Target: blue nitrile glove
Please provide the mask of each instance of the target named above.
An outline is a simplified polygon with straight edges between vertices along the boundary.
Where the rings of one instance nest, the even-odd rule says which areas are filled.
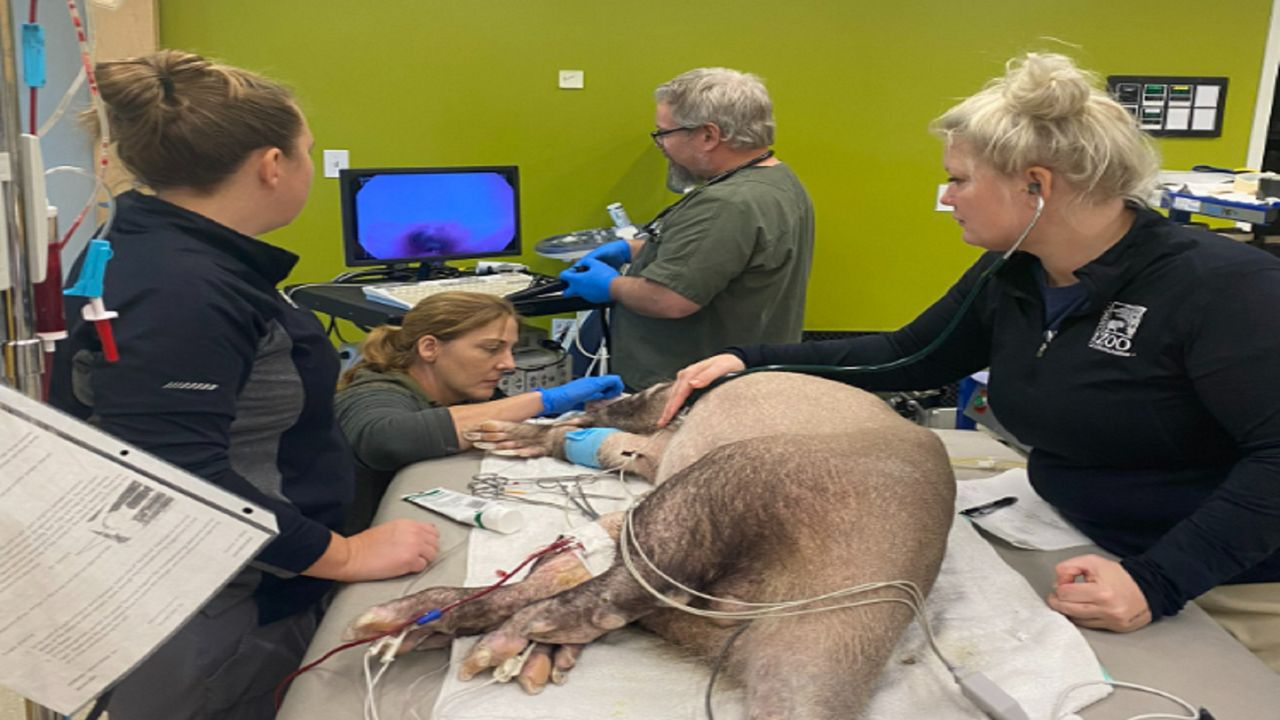
[[[541,388],[535,390],[541,394],[543,405],[542,415],[558,415],[568,411],[582,408],[584,403],[589,401],[606,399],[618,396],[623,390],[623,383],[618,375],[605,375],[605,376],[581,378],[559,386],[545,389]]]
[[[593,250],[583,257],[579,262],[589,259],[600,261],[616,269],[632,260],[631,246],[627,240],[619,239],[605,244]]]
[[[581,297],[589,302],[600,304],[605,304],[611,301],[609,289],[610,283],[619,276],[618,271],[601,261],[585,257],[575,265],[559,274],[559,279],[565,281],[567,286],[563,293],[564,297]]]

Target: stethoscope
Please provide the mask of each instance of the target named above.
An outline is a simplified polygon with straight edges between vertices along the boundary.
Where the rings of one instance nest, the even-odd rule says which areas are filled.
[[[686,203],[702,191],[711,186],[724,181],[744,170],[757,165],[771,158],[775,153],[770,149],[763,153],[748,160],[741,164],[714,176],[684,193],[680,198],[662,210],[651,220],[640,228],[639,234],[657,240],[661,232],[660,221],[672,212]]]
[[[1033,216],[1012,246],[983,272],[973,288],[963,301],[958,310],[943,331],[929,344],[912,354],[892,361],[878,364],[851,366],[801,365],[765,365],[726,374],[712,381],[704,388],[693,390],[683,404],[681,409],[689,407],[708,391],[730,380],[757,372],[789,372],[805,374],[836,380],[841,380],[858,375],[895,370],[918,362],[932,353],[953,333],[976,298],[988,281],[1020,246],[1035,227],[1042,214],[1045,205],[1038,183],[1031,183],[1026,190],[1035,196],[1037,204]]]
[[[685,192],[678,200],[665,208],[646,224],[638,229],[636,236],[650,242],[659,243],[661,230],[661,220],[707,187],[726,180],[741,171],[765,161],[774,156],[774,151],[771,149],[752,158],[746,162],[717,175]],[[562,292],[567,286],[567,281],[558,280],[531,287],[505,296],[509,301],[518,302],[549,294]],[[579,271],[586,270],[586,266],[575,263],[570,269]]]

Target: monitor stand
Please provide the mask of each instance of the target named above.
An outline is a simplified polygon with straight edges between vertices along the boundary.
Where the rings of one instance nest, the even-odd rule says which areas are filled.
[[[408,264],[396,263],[376,267],[364,272],[362,275],[367,275],[371,277],[381,277],[384,281],[391,282],[413,282],[417,277],[415,268]]]
[[[416,264],[394,263],[345,274],[342,281],[347,282],[383,282],[402,283],[419,282],[459,276],[462,272],[439,261]]]
[[[420,263],[417,267],[416,274],[416,278],[419,282],[460,276],[461,272],[457,269],[447,265],[442,261],[429,261]]]

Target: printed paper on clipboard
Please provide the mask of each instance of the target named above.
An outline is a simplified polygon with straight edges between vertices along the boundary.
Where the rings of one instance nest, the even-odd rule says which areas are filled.
[[[173,633],[246,564],[277,534],[274,514],[0,384],[0,578],[0,684],[42,705],[68,716],[112,685]]]

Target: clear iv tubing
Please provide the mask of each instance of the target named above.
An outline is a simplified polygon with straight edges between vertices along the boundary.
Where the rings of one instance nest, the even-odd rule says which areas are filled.
[[[81,168],[73,166],[56,166],[45,171],[46,178],[59,173],[71,173],[83,176],[94,182],[94,188],[86,205],[77,218],[76,225],[80,222],[90,209],[97,204],[97,197],[103,193],[107,199],[107,212],[105,221],[102,225],[102,236],[106,235],[113,223],[116,211],[116,203],[114,197],[106,192],[106,186],[102,176]],[[72,227],[58,243],[59,248],[69,239],[76,227]]]
[[[974,287],[962,302],[958,310],[940,334],[926,346],[907,356],[881,364],[848,366],[812,365],[800,364],[790,365],[784,364],[759,366],[724,375],[712,381],[705,388],[692,392],[685,405],[692,405],[702,394],[731,379],[757,372],[793,372],[840,380],[847,376],[895,370],[915,363],[932,353],[952,334],[990,278],[1021,245],[1040,219],[1044,206],[1043,198],[1037,195],[1037,205],[1032,218],[1013,245],[994,263],[982,273]]]

